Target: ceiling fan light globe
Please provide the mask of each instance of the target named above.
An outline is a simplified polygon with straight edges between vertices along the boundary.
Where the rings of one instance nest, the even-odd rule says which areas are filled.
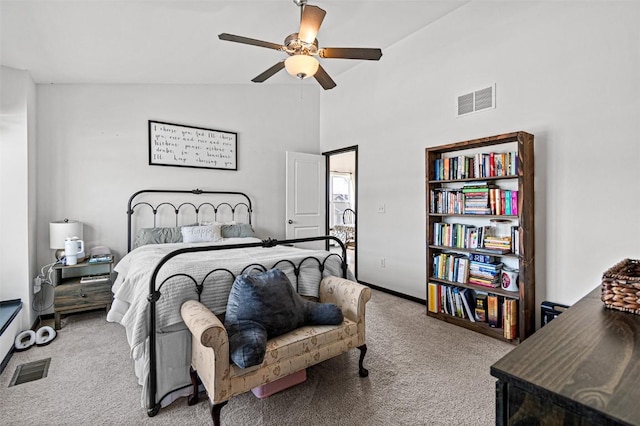
[[[312,56],[306,55],[291,55],[285,61],[285,68],[290,75],[302,79],[314,76],[318,69],[319,65],[317,59]]]

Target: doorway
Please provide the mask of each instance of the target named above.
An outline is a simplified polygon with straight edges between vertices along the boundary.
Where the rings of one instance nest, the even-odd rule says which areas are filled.
[[[327,214],[326,227],[328,235],[333,235],[340,239],[347,247],[347,264],[357,280],[357,225],[358,221],[357,188],[358,152],[357,145],[341,149],[323,153],[326,157],[326,198]],[[337,245],[328,247],[332,251],[340,251]]]

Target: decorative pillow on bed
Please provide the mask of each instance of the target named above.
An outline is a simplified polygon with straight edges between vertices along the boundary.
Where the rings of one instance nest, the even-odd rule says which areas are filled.
[[[203,226],[188,226],[182,227],[181,231],[183,242],[187,243],[202,242],[210,242],[217,241],[221,240],[220,232],[220,228],[216,226],[212,225],[207,225]]]
[[[250,224],[223,224],[220,228],[222,237],[227,238],[236,238],[257,237],[253,229]]]
[[[183,238],[181,232],[181,227],[158,227],[154,228],[142,228],[137,231],[134,246],[136,248],[148,244],[156,244],[175,243],[182,242]]]
[[[340,325],[344,318],[341,310],[335,304],[311,302],[298,295],[286,275],[278,269],[274,268],[263,273],[242,275],[237,277],[232,287],[228,300],[224,324],[228,334],[230,355],[231,360],[242,369],[263,363],[267,340],[306,325]]]

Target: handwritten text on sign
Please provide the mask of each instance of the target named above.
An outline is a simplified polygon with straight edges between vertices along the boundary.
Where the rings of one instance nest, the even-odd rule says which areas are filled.
[[[149,164],[175,166],[237,170],[237,133],[228,132],[159,122],[149,120]]]

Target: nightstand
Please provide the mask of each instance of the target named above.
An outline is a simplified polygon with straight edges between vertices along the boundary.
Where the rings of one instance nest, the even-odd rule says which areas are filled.
[[[54,265],[53,270],[54,304],[55,330],[61,329],[61,314],[73,313],[101,308],[109,310],[112,302],[112,294],[111,289],[113,281],[113,259],[109,262],[91,263],[87,261],[70,266],[60,265]],[[98,280],[91,281],[90,278],[105,277]]]

